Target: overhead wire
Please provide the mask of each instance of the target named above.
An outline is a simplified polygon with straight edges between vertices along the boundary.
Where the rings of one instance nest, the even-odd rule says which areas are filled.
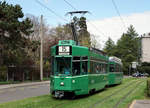
[[[125,29],[126,31],[126,27],[127,28],[123,19],[121,16],[121,15],[117,6],[114,0],[112,0],[112,3],[116,11],[116,12],[118,15],[123,25],[123,26]]]
[[[60,19],[67,22],[69,21],[58,14],[53,10],[49,8],[38,0],[35,0],[36,2],[37,3],[43,7],[45,8],[56,16]]]
[[[66,0],[63,1],[65,2],[71,7],[75,10],[77,10],[73,5]]]

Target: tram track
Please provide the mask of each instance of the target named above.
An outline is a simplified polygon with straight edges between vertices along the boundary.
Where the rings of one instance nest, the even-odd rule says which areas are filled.
[[[144,82],[142,81],[141,81],[138,83],[130,90],[118,101],[117,102],[112,108],[118,108],[119,105],[131,94],[136,90],[138,89],[136,87]]]
[[[64,102],[57,104],[51,108],[58,108],[65,104],[70,103],[68,102]]]
[[[134,84],[136,83],[134,82],[138,83],[132,88],[133,89],[129,91],[127,96],[123,96],[112,108],[117,108],[118,106],[124,99],[125,98],[129,95],[130,95],[130,93],[138,84],[142,82],[142,81],[133,80],[133,81],[128,84],[124,85],[123,87],[118,90],[115,91],[111,94],[105,97],[100,99],[100,100],[97,101],[88,108],[94,108],[101,103],[104,102],[109,99],[113,96],[116,95],[122,91],[126,89]],[[68,102],[69,101],[65,102],[63,102],[55,105],[51,108],[63,108],[63,106],[70,103],[70,101]]]
[[[107,96],[97,101],[88,108],[94,108],[99,104],[109,99],[113,96],[119,93],[121,92],[119,91],[122,91],[126,89],[132,85],[133,85],[133,83],[137,80],[134,80],[134,81],[126,85],[118,90]]]

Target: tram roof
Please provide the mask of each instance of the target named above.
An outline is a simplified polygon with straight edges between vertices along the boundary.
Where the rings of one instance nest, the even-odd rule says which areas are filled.
[[[59,45],[76,45],[76,42],[73,40],[59,40],[58,46]]]
[[[112,57],[109,57],[109,61],[119,63],[117,64],[122,64],[122,63],[121,59],[118,58],[114,56],[110,56]]]

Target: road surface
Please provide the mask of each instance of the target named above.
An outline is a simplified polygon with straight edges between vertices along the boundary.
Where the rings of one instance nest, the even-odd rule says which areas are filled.
[[[49,85],[51,84],[46,83],[44,84],[35,85],[25,86],[10,88],[0,89],[0,103],[2,103],[12,101],[18,100],[30,97],[38,96],[42,95],[49,94]]]

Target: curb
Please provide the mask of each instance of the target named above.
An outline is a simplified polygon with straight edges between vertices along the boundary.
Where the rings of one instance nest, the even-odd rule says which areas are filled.
[[[134,100],[129,107],[129,108],[133,108],[133,107],[136,102],[136,100]]]
[[[35,82],[29,83],[15,84],[3,85],[4,87],[1,88],[0,86],[0,90],[11,88],[21,87],[25,87],[30,86],[37,85],[50,84],[50,81],[44,81],[42,82]]]

